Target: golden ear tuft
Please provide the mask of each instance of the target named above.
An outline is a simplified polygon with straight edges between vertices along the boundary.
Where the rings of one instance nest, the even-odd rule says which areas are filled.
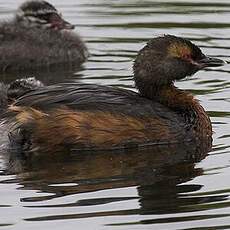
[[[168,48],[168,54],[171,56],[181,58],[186,57],[190,57],[192,52],[191,48],[188,45],[180,43],[172,43]]]

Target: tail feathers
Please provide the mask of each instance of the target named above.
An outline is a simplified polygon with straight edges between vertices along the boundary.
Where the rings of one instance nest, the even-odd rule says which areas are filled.
[[[9,127],[9,133],[8,135],[10,143],[11,149],[17,149],[17,151],[25,152],[29,150],[29,151],[33,151],[32,140],[31,141],[32,135],[32,131],[35,125],[37,120],[44,118],[46,114],[33,108],[29,107],[21,107],[12,105],[10,106],[9,106],[7,114],[8,114],[8,118],[5,119],[8,121]]]

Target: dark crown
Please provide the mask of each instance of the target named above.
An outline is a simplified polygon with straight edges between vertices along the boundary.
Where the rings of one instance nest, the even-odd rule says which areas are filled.
[[[23,3],[19,8],[17,12],[17,16],[21,17],[26,16],[35,16],[48,14],[53,13],[58,13],[54,6],[45,1],[28,1],[24,3]]]

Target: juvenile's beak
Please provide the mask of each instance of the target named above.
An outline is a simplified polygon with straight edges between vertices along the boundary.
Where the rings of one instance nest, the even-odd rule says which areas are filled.
[[[198,64],[202,67],[200,68],[213,67],[224,66],[222,65],[226,64],[226,62],[220,59],[215,58],[206,56],[204,58],[198,61]]]
[[[64,20],[61,16],[57,14],[53,14],[52,17],[51,16],[49,20],[53,28],[55,28],[59,30],[65,29],[67,30],[71,30],[75,28],[75,26]]]
[[[72,24],[64,20],[62,21],[63,29],[66,29],[71,30],[75,28],[76,27]]]

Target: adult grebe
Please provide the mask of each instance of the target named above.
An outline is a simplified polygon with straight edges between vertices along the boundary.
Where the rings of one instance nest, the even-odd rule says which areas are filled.
[[[70,31],[75,27],[63,19],[61,15],[54,6],[45,1],[41,1],[31,0],[32,1],[27,1],[21,5],[17,11],[14,20],[7,22],[2,22],[0,25],[0,72],[34,69],[55,67],[59,65],[78,66],[87,59],[88,55],[87,49],[83,42],[78,35]]]
[[[205,56],[197,46],[185,39],[170,35],[166,35],[162,37],[153,38],[138,54],[134,64],[134,79],[139,93],[128,90],[111,87],[88,84],[66,83],[43,87],[37,90],[27,93],[10,106],[8,110],[11,117],[6,119],[10,125],[11,141],[17,140],[17,145],[26,150],[41,150],[40,153],[47,150],[62,150],[67,148],[88,149],[111,149],[153,144],[162,144],[179,143],[200,140],[210,140],[212,136],[212,127],[209,117],[195,98],[190,93],[177,89],[172,82],[186,77],[206,67],[220,66],[225,63],[221,60]]]

